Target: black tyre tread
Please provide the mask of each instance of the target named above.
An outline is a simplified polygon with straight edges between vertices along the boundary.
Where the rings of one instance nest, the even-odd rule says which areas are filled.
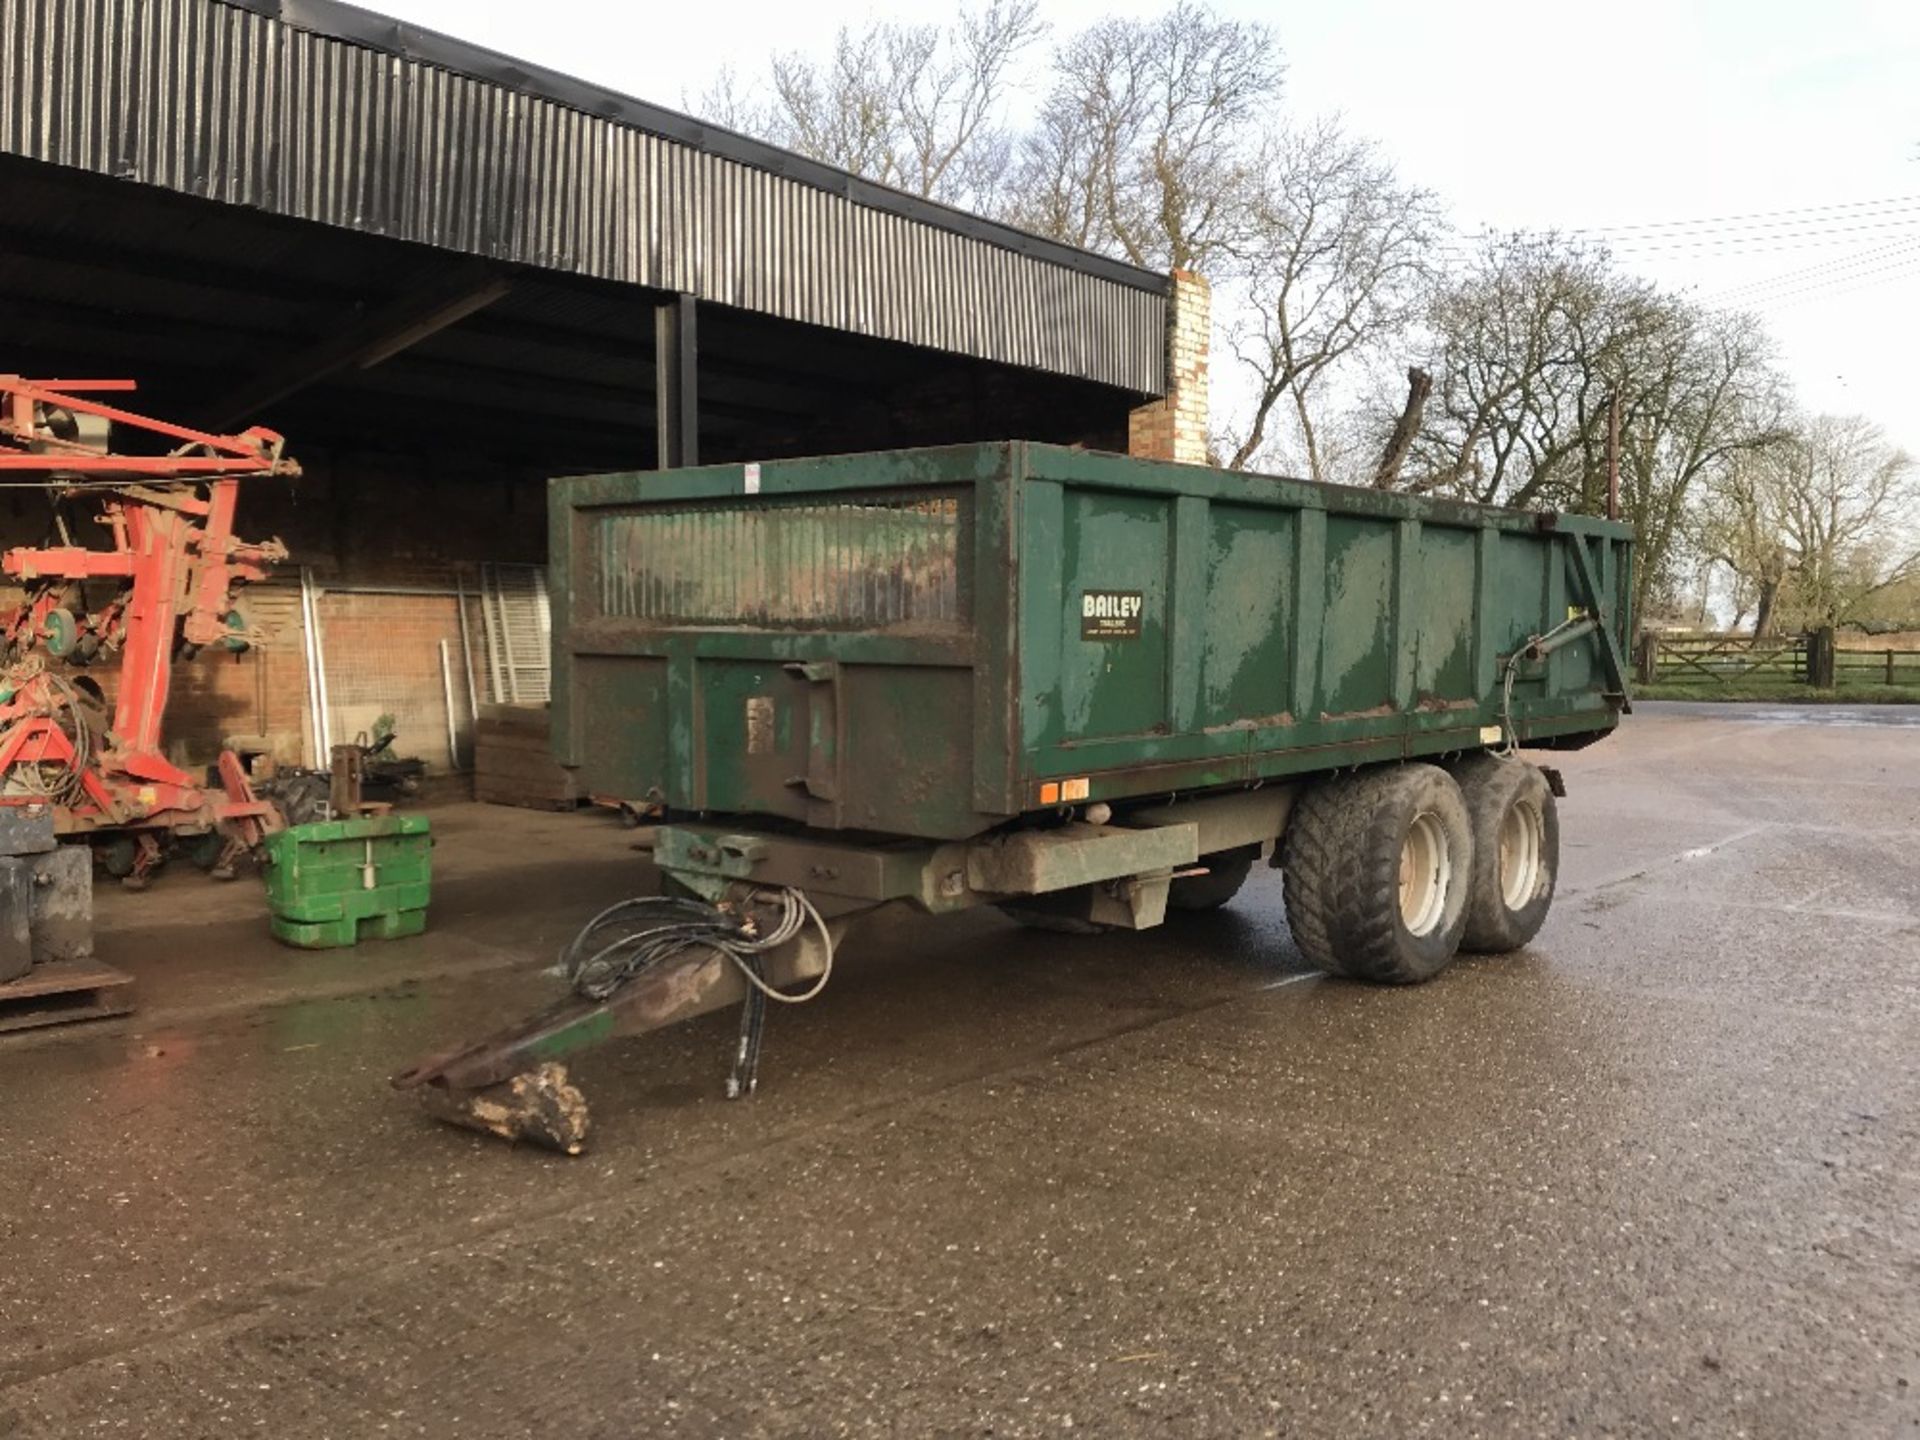
[[[1536,767],[1523,760],[1486,754],[1465,758],[1452,769],[1467,805],[1476,845],[1474,876],[1462,949],[1478,953],[1509,953],[1527,944],[1543,925],[1557,887],[1558,831],[1554,800],[1545,778]],[[1525,789],[1533,789],[1543,808],[1546,833],[1543,862],[1546,878],[1544,901],[1531,916],[1517,917],[1507,909],[1498,882],[1498,817]]]
[[[1324,908],[1325,894],[1318,875],[1334,842],[1330,832],[1334,811],[1325,798],[1336,785],[1323,781],[1308,788],[1293,807],[1284,831],[1278,856],[1282,870],[1283,900],[1289,928],[1295,944],[1309,965],[1328,973],[1345,975],[1329,944]]]
[[[1210,867],[1208,874],[1175,879],[1169,885],[1168,910],[1195,913],[1218,909],[1230,902],[1248,879],[1256,852],[1222,852],[1200,858]]]
[[[1430,977],[1408,970],[1399,948],[1397,907],[1382,900],[1397,894],[1400,840],[1397,810],[1386,802],[1392,790],[1437,767],[1417,763],[1390,765],[1319,783],[1303,797],[1290,820],[1283,850],[1284,891],[1290,928],[1304,956],[1318,968],[1333,974],[1377,983],[1406,984]]]
[[[1359,833],[1364,827],[1366,788],[1378,772],[1337,778],[1313,785],[1298,802],[1290,818],[1282,847],[1283,895],[1290,929],[1302,954],[1314,967],[1339,976],[1351,974],[1332,942],[1334,912],[1339,902],[1336,890],[1348,856],[1354,852]]]
[[[1399,837],[1392,816],[1381,803],[1360,806],[1359,844],[1335,887],[1335,933],[1342,936],[1350,975],[1378,983],[1402,981],[1394,945],[1397,908],[1380,900],[1381,895],[1398,896]],[[1367,796],[1371,800],[1401,778],[1395,770],[1383,771]]]

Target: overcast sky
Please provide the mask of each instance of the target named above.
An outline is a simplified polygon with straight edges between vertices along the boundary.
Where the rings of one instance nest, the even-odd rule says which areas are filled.
[[[1623,0],[1603,8],[1520,0],[1476,0],[1450,5],[1373,0],[1290,6],[1221,0],[1221,12],[1273,25],[1286,51],[1290,107],[1300,115],[1340,111],[1353,131],[1378,139],[1408,179],[1438,192],[1458,227],[1600,229],[1622,263],[1668,286],[1751,307],[1766,319],[1806,405],[1867,413],[1920,455],[1920,368],[1912,332],[1920,317],[1920,0],[1718,0],[1694,4]],[[772,48],[824,48],[836,27],[875,14],[945,21],[952,4],[902,3],[883,10],[851,0],[646,5],[614,0],[374,0],[371,8],[675,108],[725,64],[755,76]],[[1043,12],[1061,33],[1109,13],[1154,14],[1161,6],[1042,0]]]

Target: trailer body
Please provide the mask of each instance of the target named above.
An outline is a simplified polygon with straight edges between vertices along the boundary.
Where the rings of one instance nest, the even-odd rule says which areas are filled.
[[[1463,751],[1492,743],[1577,745],[1606,734],[1624,706],[1632,543],[1627,527],[1592,518],[1528,513],[1015,442],[555,480],[550,490],[554,637],[554,749],[587,790],[656,804],[671,813],[751,818],[815,830],[958,841],[1065,807],[1230,789],[1354,765]],[[1530,641],[1582,613],[1600,619],[1578,642],[1508,664]]]
[[[588,1108],[560,1061],[591,1046],[744,1000],[728,1094],[752,1093],[768,999],[809,999],[830,979],[836,947],[860,916],[899,903],[933,914],[989,904],[1045,928],[1143,929],[1230,900],[1261,858],[1282,864],[1293,944],[1304,960],[1332,973],[1390,984],[1430,979],[1461,949],[1510,950],[1531,940],[1551,904],[1559,838],[1551,777],[1511,755],[1520,745],[1577,746],[1609,733],[1624,708],[1632,534],[1623,526],[1016,443],[556,480],[550,489],[556,757],[592,792],[661,810],[653,856],[669,892],[602,911],[566,950],[573,993],[527,1021],[412,1066],[395,1079],[453,1122],[578,1152]]]

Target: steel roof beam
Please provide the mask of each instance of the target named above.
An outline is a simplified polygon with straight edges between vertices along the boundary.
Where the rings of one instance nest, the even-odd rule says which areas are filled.
[[[464,267],[453,276],[377,309],[333,335],[290,357],[209,405],[207,422],[216,428],[229,428],[245,422],[264,407],[347,370],[367,370],[500,299],[511,288],[507,277],[487,266]]]

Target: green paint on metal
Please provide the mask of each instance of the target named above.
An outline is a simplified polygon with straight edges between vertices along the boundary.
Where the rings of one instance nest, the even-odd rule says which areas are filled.
[[[306,948],[350,946],[362,939],[391,939],[423,931],[431,883],[431,838],[428,818],[414,814],[334,820],[292,827],[267,837],[265,880],[272,933],[286,943]]]
[[[703,501],[651,507],[618,507],[596,514],[590,525],[596,613],[608,617],[778,628],[880,629],[891,626],[966,628],[962,565],[972,525],[972,494],[938,492],[838,498],[791,496],[722,503]]]
[[[1208,647],[1208,579],[1210,504],[1198,496],[1180,496],[1175,503],[1173,522],[1172,584],[1169,596],[1167,672],[1168,704],[1167,728],[1176,734],[1198,730],[1204,662]]]
[[[1018,443],[765,463],[753,495],[739,466],[556,481],[553,488],[556,594],[556,749],[578,763],[586,786],[672,807],[935,840],[962,839],[1050,805],[1237,784],[1348,764],[1475,747],[1496,713],[1504,657],[1565,619],[1569,599],[1604,610],[1606,631],[1520,669],[1514,691],[1521,735],[1600,734],[1617,723],[1609,653],[1624,650],[1631,532],[1593,517],[1554,517]],[[1043,799],[1042,783],[1069,782],[1070,798]]]
[[[1067,492],[1062,567],[1065,603],[1055,621],[1061,635],[1061,664],[1057,682],[1062,705],[1060,742],[1068,744],[1104,737],[1164,734],[1170,729],[1168,695],[1169,636],[1168,621],[1171,507],[1165,497],[1084,490]],[[1109,618],[1131,622],[1114,627],[1115,638],[1087,638],[1088,621]],[[1138,606],[1131,616],[1097,614],[1102,609]]]
[[[1623,696],[1626,692],[1626,672],[1621,649],[1614,634],[1605,623],[1608,595],[1605,587],[1596,576],[1589,555],[1587,539],[1580,536],[1572,536],[1568,547],[1573,573],[1583,600],[1590,613],[1603,621],[1596,631],[1600,643],[1599,653],[1606,678],[1612,691]]]
[[[1326,524],[1325,613],[1320,635],[1322,712],[1331,715],[1359,714],[1392,704],[1395,664],[1393,616],[1395,608],[1395,525],[1360,516],[1330,516]]]
[[[1018,702],[1022,719],[1022,739],[1028,744],[1058,745],[1064,731],[1059,678],[1065,641],[1061,617],[1067,607],[1062,569],[1058,564],[1021,567],[999,560],[1019,594],[1017,673],[1019,677]],[[1021,487],[1022,518],[1017,549],[1008,554],[1059,554],[1065,545],[1064,490],[1059,484],[1029,481]]]
[[[618,1025],[615,1015],[609,1009],[599,1008],[585,1013],[572,1022],[532,1038],[524,1046],[525,1054],[535,1060],[560,1059],[606,1042],[618,1033]]]
[[[1289,613],[1297,598],[1289,579],[1294,569],[1297,515],[1264,507],[1219,503],[1209,506],[1207,551],[1200,579],[1203,587],[1202,650],[1203,694],[1196,726],[1203,730],[1250,730],[1262,724],[1272,724],[1289,709],[1294,688],[1292,665],[1295,638]]]
[[[1497,583],[1501,536],[1492,526],[1481,525],[1473,533],[1474,558],[1473,595],[1472,694],[1483,697],[1490,696],[1499,682],[1499,611]]]
[[[1402,703],[1418,708],[1477,696],[1473,664],[1476,606],[1476,546],[1480,532],[1434,526],[1415,528],[1407,542],[1409,581],[1404,584],[1409,653],[1403,662],[1409,666],[1408,692]]]
[[[1325,628],[1327,590],[1326,579],[1327,513],[1319,505],[1305,506],[1296,513],[1297,532],[1294,589],[1293,623],[1287,642],[1295,654],[1294,692],[1289,707],[1296,722],[1310,722],[1319,712],[1321,701],[1321,637]],[[1274,613],[1279,621],[1284,613],[1276,606]]]

